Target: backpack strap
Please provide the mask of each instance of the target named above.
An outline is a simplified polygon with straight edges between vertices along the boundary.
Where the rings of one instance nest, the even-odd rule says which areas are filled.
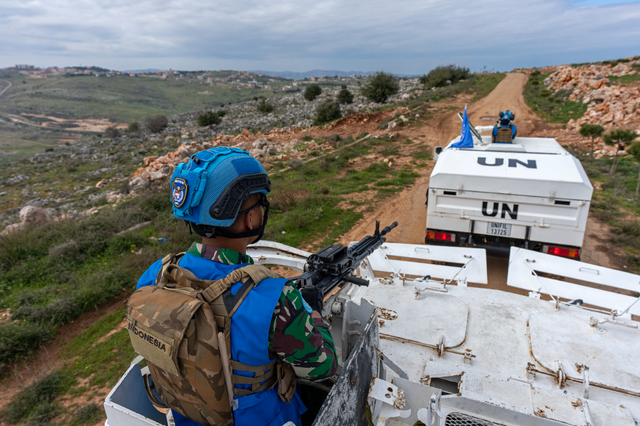
[[[157,287],[162,277],[163,273],[167,266],[173,264],[177,264],[186,252],[176,253],[171,253],[163,258],[161,264],[162,266],[159,271],[154,282],[155,287],[156,285]]]
[[[220,280],[214,281],[201,293],[204,300],[211,304],[214,314],[221,313],[222,308],[226,310],[226,314],[229,318],[234,314],[246,297],[251,289],[265,279],[270,278],[283,278],[279,275],[274,273],[267,268],[261,265],[249,265],[235,270],[228,275]],[[243,282],[243,285],[234,296],[229,292],[225,291],[238,282]]]
[[[147,373],[142,375],[145,390],[150,401],[156,408],[163,409],[169,409],[170,407],[159,399],[154,393],[155,387],[154,385],[150,384],[150,374]]]
[[[240,396],[248,395],[268,389],[274,386],[278,379],[276,366],[279,361],[278,359],[268,364],[259,366],[252,366],[241,363],[231,359],[230,361],[230,365],[233,370],[240,370],[254,373],[253,377],[232,374],[233,382],[235,384],[242,384],[251,385],[251,389],[246,389],[234,388],[234,394]]]

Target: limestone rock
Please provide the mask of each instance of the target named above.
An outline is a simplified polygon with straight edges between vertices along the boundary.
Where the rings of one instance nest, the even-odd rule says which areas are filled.
[[[242,142],[234,146],[238,148],[246,151],[248,149],[248,145],[246,142]]]
[[[44,209],[38,207],[30,206],[26,206],[21,209],[19,215],[21,222],[26,225],[41,225],[48,222],[52,219],[49,213]]]
[[[149,186],[149,181],[143,177],[137,176],[132,179],[129,183],[129,187],[131,191],[137,192],[148,188]]]
[[[4,236],[13,233],[17,232],[25,228],[25,225],[22,223],[17,223],[9,225],[0,233],[0,235]]]

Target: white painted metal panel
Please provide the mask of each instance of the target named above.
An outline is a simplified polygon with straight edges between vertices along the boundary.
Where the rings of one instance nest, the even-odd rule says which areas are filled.
[[[529,336],[532,353],[536,361],[550,371],[558,371],[556,363],[560,362],[566,375],[576,379],[582,379],[582,373],[578,371],[578,365],[587,366],[590,383],[598,383],[623,390],[640,393],[640,363],[627,361],[637,358],[638,348],[633,342],[640,342],[640,329],[610,323],[600,324],[597,328],[590,326],[590,319],[594,313],[572,306],[562,308],[557,311],[532,315],[529,320]]]
[[[465,341],[468,313],[469,309],[466,303],[455,297],[445,294],[431,291],[426,298],[416,298],[415,286],[408,283],[405,287],[398,283],[391,285],[373,285],[368,289],[364,298],[370,301],[381,310],[378,316],[383,320],[383,325],[380,329],[381,339],[387,339],[400,338],[435,346],[443,339],[445,348],[453,348],[459,346]],[[418,324],[427,325],[429,326],[417,326]]]
[[[386,243],[368,257],[373,270],[394,273],[424,276],[430,275],[432,279],[449,280],[455,279],[482,284],[487,284],[487,274],[486,253],[484,249],[460,247],[451,247],[390,243]],[[407,260],[388,259],[392,256],[421,260],[466,265],[462,270],[460,266],[451,266],[438,264],[414,262]]]
[[[640,280],[637,275],[555,256],[518,248],[512,247],[510,254],[507,285],[535,292],[544,293],[567,299],[582,299],[585,303],[617,311],[622,313],[639,298],[613,292],[609,289],[590,287],[561,280],[542,277],[536,275],[535,271],[585,282],[591,284],[640,293]],[[628,314],[640,315],[640,301],[630,309]]]
[[[460,192],[455,195],[445,195],[443,190],[436,190],[432,188],[431,192],[434,196],[429,201],[435,201],[435,212],[451,215],[455,215],[461,218],[527,225],[543,224],[576,227],[585,225],[580,222],[582,210],[588,210],[588,204],[582,201],[567,201],[572,203],[568,206],[555,204],[555,199],[536,197],[528,197],[486,192],[472,192],[468,191]],[[483,233],[479,228],[475,232]]]
[[[280,243],[269,241],[261,241],[255,244],[248,246],[247,250],[247,254],[252,257],[257,264],[276,264],[290,267],[297,270],[301,271],[308,257],[311,253],[291,247],[285,245]]]
[[[461,396],[490,404],[506,409],[528,414],[533,416],[533,411],[531,401],[531,384],[520,381],[512,380],[500,380],[485,374],[479,374],[472,372],[465,372],[462,378],[459,388]],[[496,397],[503,394],[507,394],[511,396],[508,401]]]
[[[561,154],[504,152],[485,151],[476,149],[447,149],[439,156],[430,178],[430,188],[456,190],[461,187],[466,191],[501,193],[526,196],[549,197],[551,193],[560,199],[583,200],[591,200],[593,188],[580,163],[576,158],[566,152]]]

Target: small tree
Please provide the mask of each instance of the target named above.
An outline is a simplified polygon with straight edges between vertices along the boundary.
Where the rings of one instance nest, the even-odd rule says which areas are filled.
[[[388,74],[383,72],[379,72],[362,88],[362,94],[371,101],[380,103],[384,103],[388,97],[397,94],[399,90],[399,85],[396,78],[392,74]]]
[[[340,118],[342,116],[338,102],[334,101],[326,101],[317,107],[316,112],[316,118],[313,125],[318,125],[329,122],[336,119]]]
[[[114,126],[111,126],[105,129],[105,137],[112,139],[116,138],[121,136],[121,133],[119,129]]]
[[[257,106],[257,110],[262,113],[269,113],[273,112],[274,108],[274,106],[269,103],[266,99],[262,98],[259,102]]]
[[[633,156],[636,161],[640,164],[640,142],[635,142],[629,147],[628,152]],[[640,171],[639,173],[638,180],[635,192],[635,198],[638,199],[640,191]]]
[[[594,124],[583,123],[580,128],[579,132],[581,136],[586,137],[591,137],[591,145],[590,156],[593,157],[594,149],[594,144],[595,138],[601,137],[605,129],[602,126]]]
[[[442,87],[448,84],[454,84],[461,80],[466,79],[469,75],[470,71],[469,68],[461,67],[454,65],[449,65],[445,66],[439,66],[430,71],[429,73],[419,78],[420,82],[428,88],[433,87]]]
[[[140,130],[140,126],[138,122],[133,122],[129,124],[127,130],[130,133],[138,133]]]
[[[354,95],[348,90],[346,86],[342,86],[342,87],[337,96],[337,101],[341,104],[350,104],[352,103],[354,99]]]
[[[198,116],[198,125],[203,127],[206,126],[215,125],[220,124],[222,120],[218,113],[212,111],[208,111]]]
[[[150,118],[145,121],[145,126],[153,133],[160,133],[166,128],[168,124],[168,120],[166,116],[162,115],[159,115],[154,117]]]
[[[609,146],[615,146],[615,154],[610,173],[612,176],[616,171],[619,159],[618,156],[618,152],[625,149],[625,144],[629,143],[635,140],[638,135],[634,131],[622,129],[617,129],[608,134],[604,136],[604,142]]]
[[[306,100],[311,101],[312,101],[318,97],[322,92],[322,90],[319,85],[315,84],[310,84],[312,85],[307,86],[303,95]]]

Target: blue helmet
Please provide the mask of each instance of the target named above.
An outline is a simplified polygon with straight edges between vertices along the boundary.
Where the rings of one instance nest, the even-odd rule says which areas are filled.
[[[508,125],[509,123],[515,119],[515,115],[509,110],[505,110],[505,111],[499,113],[499,118],[500,124],[504,125]]]
[[[214,237],[218,235],[234,238],[243,238],[248,233],[231,234],[219,229],[231,226],[239,215],[261,205],[268,211],[268,202],[265,197],[271,191],[271,183],[263,166],[247,152],[238,148],[217,147],[193,154],[189,161],[178,165],[171,177],[170,186],[172,205],[174,217],[185,220],[200,236]],[[239,211],[244,200],[250,195],[256,193],[261,194],[259,203],[243,211]],[[247,232],[253,235],[262,234],[267,218],[266,212],[261,229]]]

